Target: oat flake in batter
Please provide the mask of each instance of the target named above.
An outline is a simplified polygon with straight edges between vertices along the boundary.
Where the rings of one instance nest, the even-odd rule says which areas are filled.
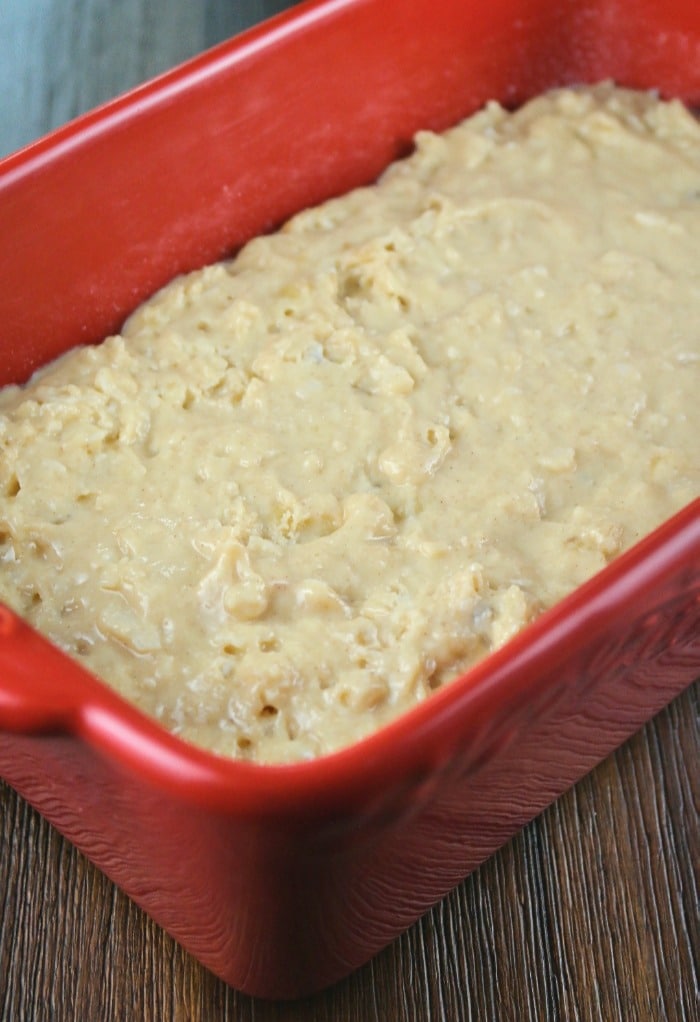
[[[357,739],[391,719],[493,649],[700,492],[700,126],[681,105],[605,86],[546,94],[511,116],[495,103],[443,136],[420,132],[414,155],[390,168],[379,183],[298,215],[278,234],[252,241],[235,260],[177,280],[135,313],[120,336],[71,353],[37,373],[29,384],[0,392],[0,596],[49,637],[170,729],[220,753],[273,762],[316,756]]]

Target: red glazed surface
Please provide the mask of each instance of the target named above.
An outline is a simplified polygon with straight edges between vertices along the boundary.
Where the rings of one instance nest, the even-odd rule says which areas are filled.
[[[262,768],[218,759],[165,733],[0,607],[0,774],[215,973],[246,992],[277,997],[307,993],[343,976],[392,939],[518,829],[598,762],[700,673],[700,500],[696,502],[471,672],[366,742],[314,763]],[[700,103],[700,7],[693,2],[598,0],[565,3],[449,0],[438,6],[425,0],[333,0],[304,5],[70,125],[0,164],[0,300],[2,311],[0,383],[26,378],[31,369],[76,343],[95,340],[117,327],[136,304],[173,275],[218,257],[302,207],[369,179],[408,147],[417,127],[446,127],[493,96],[512,104],[552,85],[607,77]]]

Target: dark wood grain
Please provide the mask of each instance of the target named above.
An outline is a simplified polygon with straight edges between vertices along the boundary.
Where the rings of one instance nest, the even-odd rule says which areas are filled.
[[[698,886],[700,761],[697,685],[540,817],[402,937],[361,970],[321,995],[291,1004],[254,1001],[231,990],[196,963],[5,785],[0,784],[0,1019],[9,1022],[44,1020],[184,1020],[414,1022],[433,1020],[591,1022],[695,1022],[700,1016]],[[0,153],[7,152],[69,118],[286,5],[279,2],[160,0],[0,0]]]

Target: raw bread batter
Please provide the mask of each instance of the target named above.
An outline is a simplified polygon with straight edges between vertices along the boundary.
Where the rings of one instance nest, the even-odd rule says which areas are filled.
[[[700,126],[681,105],[605,86],[546,94],[512,116],[495,103],[443,136],[420,132],[413,156],[390,167],[379,183],[298,215],[280,233],[252,241],[236,259],[177,280],[135,313],[120,336],[68,354],[20,387],[0,392],[0,596],[53,640],[174,732],[218,752],[267,762],[313,757],[356,740],[428,695],[509,637],[700,492],[700,259]]]

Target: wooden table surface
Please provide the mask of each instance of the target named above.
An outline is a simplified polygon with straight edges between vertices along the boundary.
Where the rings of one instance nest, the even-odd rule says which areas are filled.
[[[693,1020],[700,1018],[698,884],[699,824],[698,689],[696,685],[519,835],[408,932],[361,970],[321,995],[289,1005],[252,1000],[223,985],[182,950],[6,786],[0,782],[0,1019],[7,1021],[166,1020],[332,1020],[336,1022],[434,1022],[438,1020],[581,1022]],[[6,153],[81,112],[288,5],[268,0],[0,0],[0,154]]]

